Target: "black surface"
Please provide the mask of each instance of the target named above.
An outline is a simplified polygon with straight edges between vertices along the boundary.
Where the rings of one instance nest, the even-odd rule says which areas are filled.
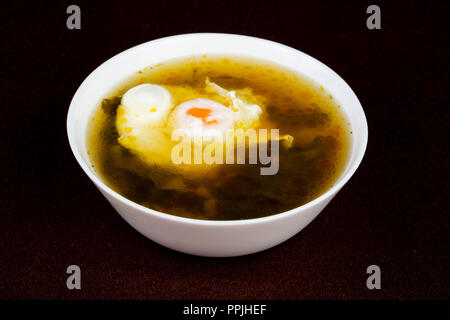
[[[444,1],[377,1],[382,13],[382,30],[366,29],[367,1],[270,1],[56,1],[52,2],[2,2],[0,25],[3,35],[0,46],[2,54],[0,141],[1,158],[0,271],[0,299],[67,299],[315,299],[449,299],[449,292],[448,131],[449,116],[448,89],[449,4]],[[180,254],[162,247],[144,238],[118,216],[78,166],[68,146],[65,127],[66,115],[71,98],[85,77],[105,60],[130,47],[160,37],[191,32],[224,32],[256,36],[276,41],[304,51],[331,67],[354,89],[364,107],[369,125],[369,144],[364,160],[354,176],[316,220],[295,237],[270,250],[249,256],[229,259],[206,259]],[[82,272],[82,290],[66,289],[66,267],[72,264],[80,265]],[[372,264],[380,265],[382,273],[382,290],[366,289],[366,267]],[[70,31],[66,27],[66,7],[74,3],[81,7],[82,29]]]

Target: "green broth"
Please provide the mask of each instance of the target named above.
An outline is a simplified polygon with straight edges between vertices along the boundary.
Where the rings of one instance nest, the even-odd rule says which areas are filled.
[[[97,109],[89,126],[88,139],[89,154],[96,170],[108,186],[132,201],[153,209],[178,216],[200,219],[217,220],[232,220],[256,218],[280,213],[302,205],[318,197],[333,185],[345,166],[351,140],[349,124],[334,99],[324,88],[302,76],[276,65],[238,57],[209,57],[203,56],[164,63],[141,70],[115,90]],[[158,166],[150,166],[142,162],[138,157],[118,143],[118,135],[115,124],[116,113],[121,97],[129,88],[142,83],[189,86],[195,88],[203,85],[203,80],[206,76],[228,90],[250,88],[255,96],[261,97],[263,111],[260,128],[278,128],[281,135],[290,134],[295,138],[291,148],[279,147],[279,172],[275,175],[260,175],[260,165],[240,164],[223,164],[216,170],[207,173],[200,179],[190,179]],[[173,181],[173,187],[159,188],[158,181]],[[181,98],[174,97],[176,103],[183,102]],[[182,184],[185,188],[179,189],[177,184]]]

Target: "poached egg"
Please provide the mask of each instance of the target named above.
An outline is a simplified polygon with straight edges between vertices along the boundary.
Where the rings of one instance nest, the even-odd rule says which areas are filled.
[[[164,86],[146,83],[134,87],[128,90],[123,97],[116,116],[116,127],[119,134],[118,140],[121,145],[137,155],[148,164],[171,165],[171,150],[175,144],[171,139],[172,132],[177,129],[182,129],[187,131],[194,141],[201,139],[203,146],[219,137],[223,138],[227,130],[241,128],[245,129],[256,127],[262,110],[257,104],[249,104],[237,97],[235,91],[229,91],[206,79],[204,91],[208,92],[208,97],[215,96],[225,98],[229,102],[227,106],[214,100],[203,98],[205,94],[199,90],[198,98],[186,100],[175,106],[173,97],[174,93],[180,101],[179,93],[183,91],[181,87],[173,86]]]

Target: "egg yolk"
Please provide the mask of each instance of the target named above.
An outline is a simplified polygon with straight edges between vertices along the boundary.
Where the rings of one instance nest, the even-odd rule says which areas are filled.
[[[208,125],[215,124],[219,122],[216,120],[212,120],[208,121],[207,119],[211,114],[212,110],[205,108],[199,108],[195,107],[188,110],[187,109],[187,114],[197,118],[201,118],[203,122],[204,123]]]

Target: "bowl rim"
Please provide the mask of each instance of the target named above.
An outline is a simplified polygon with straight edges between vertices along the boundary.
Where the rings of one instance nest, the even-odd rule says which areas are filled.
[[[143,213],[174,222],[210,226],[240,226],[271,222],[272,221],[286,218],[293,215],[301,213],[331,197],[343,187],[353,175],[363,159],[367,147],[368,135],[368,125],[364,110],[358,98],[350,86],[334,71],[326,65],[313,57],[295,48],[274,41],[252,36],[226,33],[188,33],[164,37],[148,41],[124,50],[105,61],[92,71],[83,81],[75,93],[70,103],[67,116],[66,125],[68,139],[72,151],[78,163],[87,175],[101,191],[116,199],[124,204],[133,208]],[[71,124],[72,124],[77,103],[78,97],[85,86],[94,78],[96,73],[106,65],[111,63],[123,56],[142,47],[149,46],[156,43],[171,40],[176,40],[182,38],[200,38],[217,37],[238,38],[261,42],[267,45],[276,46],[293,53],[302,55],[319,65],[341,82],[348,88],[356,100],[356,106],[361,109],[361,122],[363,135],[362,138],[360,151],[356,156],[353,163],[345,172],[338,177],[338,181],[329,189],[316,198],[302,205],[289,210],[263,217],[237,220],[205,220],[193,218],[182,217],[159,211],[143,206],[123,196],[111,188],[93,173],[79,152],[75,138],[71,131]]]

